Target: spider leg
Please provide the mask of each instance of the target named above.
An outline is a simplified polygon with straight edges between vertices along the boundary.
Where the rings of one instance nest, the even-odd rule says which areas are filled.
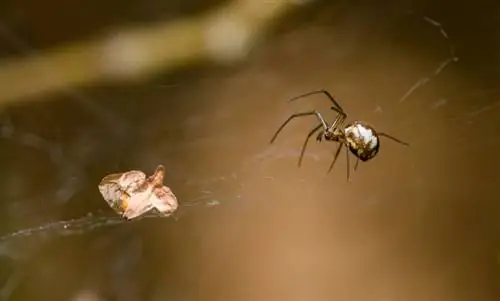
[[[319,132],[316,138],[316,140],[319,144],[320,141],[321,143],[324,135],[324,132],[322,131],[320,132]]]
[[[347,180],[349,183],[350,179],[350,166],[349,151],[348,147],[345,147],[346,151],[347,171]]]
[[[357,159],[354,167],[354,171],[356,171],[358,167],[359,161],[360,161],[358,157]]]
[[[334,158],[329,168],[327,173],[330,173],[339,155],[341,150],[344,145],[341,143],[339,143],[339,145],[334,156]]]
[[[311,136],[315,134],[315,133],[324,125],[320,124],[319,125],[312,129],[308,134],[303,144],[303,146],[301,150],[301,153],[299,158],[298,165],[300,168],[304,154],[309,140]],[[320,132],[318,136],[318,137],[324,133]]]
[[[335,119],[331,125],[329,129],[332,130],[342,124],[343,122],[347,117],[347,115],[343,109],[340,105],[329,92],[323,89],[321,90],[317,90],[305,93],[294,97],[290,99],[289,98],[289,102],[294,101],[298,99],[303,98],[317,94],[322,94],[326,96],[330,101],[330,102],[334,105],[330,108],[337,113],[337,115]]]
[[[396,142],[406,146],[409,146],[409,144],[398,139],[388,134],[384,133],[378,133],[379,136],[382,136],[390,139]]]
[[[332,103],[339,114],[345,114],[344,110],[342,108],[334,98],[329,92],[323,89],[321,90],[317,90],[308,92],[294,97],[290,99],[289,98],[289,102],[294,101],[298,99],[307,97],[313,95],[318,94],[322,94],[326,96]]]
[[[325,129],[329,128],[326,122],[320,113],[316,111],[310,111],[308,112],[297,113],[290,116],[279,128],[274,135],[270,142],[271,143],[273,143],[276,138],[283,128],[293,119],[297,117],[301,117],[313,115],[316,115],[320,122],[321,122],[321,126]]]

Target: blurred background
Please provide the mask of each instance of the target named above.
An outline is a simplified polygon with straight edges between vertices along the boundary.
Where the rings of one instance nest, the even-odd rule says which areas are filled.
[[[144,301],[169,300],[384,300],[476,300],[500,300],[500,200],[498,196],[499,165],[500,94],[497,87],[500,76],[500,5],[492,1],[386,1],[379,5],[366,1],[235,0],[231,1],[94,1],[0,1],[0,230],[3,236],[24,229],[25,236],[0,239],[0,297],[4,300]],[[345,156],[341,155],[332,172],[326,174],[337,145],[311,141],[301,168],[296,165],[305,135],[318,123],[313,117],[293,121],[271,146],[268,142],[279,126],[290,114],[314,108],[333,118],[328,102],[320,96],[290,104],[287,98],[315,89],[328,89],[349,114],[349,120],[362,120],[412,145],[408,148],[384,139],[377,158],[362,164],[347,183]],[[92,217],[115,216],[97,190],[98,182],[107,174],[139,169],[150,175],[158,164],[166,165],[166,181],[182,204],[202,200],[177,218],[153,219],[102,227]],[[56,222],[83,219],[70,231]]]

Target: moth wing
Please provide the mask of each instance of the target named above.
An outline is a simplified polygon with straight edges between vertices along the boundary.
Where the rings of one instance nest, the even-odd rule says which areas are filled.
[[[120,177],[124,174],[120,173],[112,174],[108,175],[103,178],[98,186],[100,192],[102,196],[108,204],[112,207],[114,207],[116,202],[120,200],[122,194],[122,190],[119,184]]]
[[[146,177],[145,174],[139,171],[130,171],[123,173],[117,173],[108,175],[103,178],[98,186],[100,193],[109,206],[114,209],[118,213],[123,215],[125,208],[127,208],[131,193],[135,189],[144,182]]]
[[[134,208],[135,207],[129,207],[122,215],[128,219],[133,219],[140,216],[145,213],[149,211],[153,208],[153,205],[150,203],[146,204],[144,205],[146,206]]]
[[[153,208],[153,204],[151,202],[149,197],[146,192],[138,192],[130,195],[130,197],[127,208],[123,213],[123,217],[124,216],[129,219],[133,219],[149,211]]]
[[[171,189],[166,186],[160,187],[155,187],[151,196],[150,201],[152,205],[160,214],[168,216],[172,213],[177,210],[178,206],[178,202],[176,197],[171,190]]]
[[[114,173],[116,174],[105,175],[107,176],[103,177],[99,185],[99,186],[104,185],[111,183],[119,184],[120,180],[120,179],[124,173]]]
[[[132,192],[137,189],[140,185],[144,183],[146,179],[146,175],[143,172],[139,171],[133,170],[121,174],[121,176],[119,180],[119,183],[123,190],[124,190],[128,192]]]

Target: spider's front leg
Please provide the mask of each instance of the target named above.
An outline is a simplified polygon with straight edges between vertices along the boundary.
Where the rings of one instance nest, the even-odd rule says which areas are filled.
[[[318,143],[322,142],[322,140],[324,136],[324,131],[320,131],[317,136],[316,139],[316,140]]]
[[[298,113],[292,114],[278,129],[275,133],[270,142],[270,144],[274,142],[278,135],[289,122],[293,119],[300,117],[310,116],[315,115],[320,122],[321,124],[314,130],[309,133],[308,137],[312,136],[314,131],[315,133],[318,129],[322,127],[326,130],[329,126],[328,125],[320,113],[314,110],[313,111]]]

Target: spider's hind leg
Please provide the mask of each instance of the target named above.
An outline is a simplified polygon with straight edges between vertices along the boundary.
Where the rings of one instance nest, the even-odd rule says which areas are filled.
[[[409,143],[403,141],[398,139],[393,136],[386,133],[379,132],[378,135],[384,137],[388,138],[393,141],[403,145],[405,146],[409,146]]]
[[[354,171],[356,171],[358,167],[360,159],[358,158],[357,157],[356,162],[354,167]]]
[[[345,149],[346,147],[346,160],[347,176],[347,180],[349,183],[350,179],[350,164],[349,153],[349,149],[346,145]]]

